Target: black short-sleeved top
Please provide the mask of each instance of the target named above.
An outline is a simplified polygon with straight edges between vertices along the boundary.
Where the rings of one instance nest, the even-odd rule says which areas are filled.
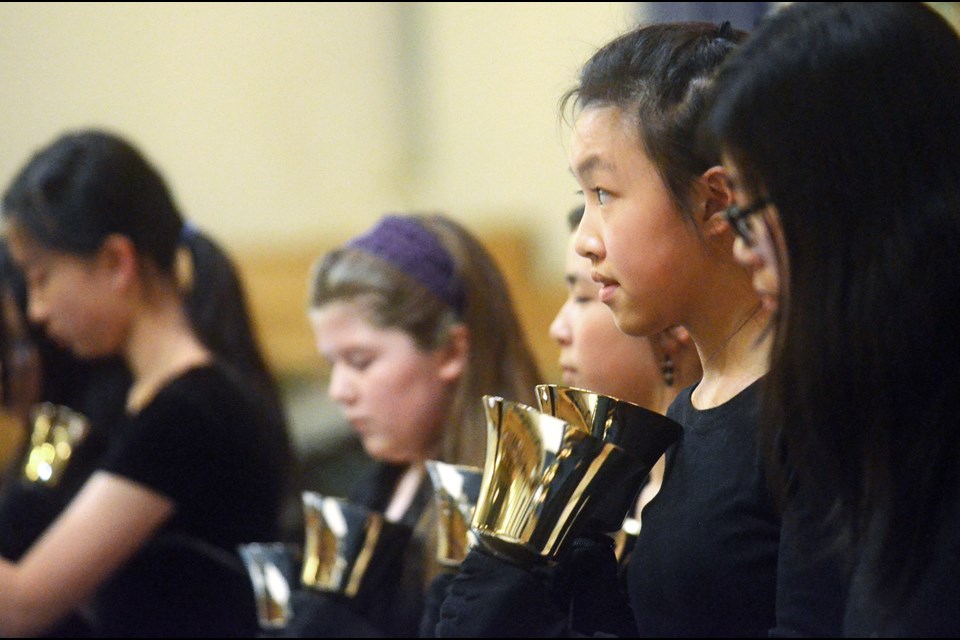
[[[139,414],[126,416],[104,459],[101,470],[124,477],[169,498],[175,505],[175,513],[151,541],[98,592],[93,609],[103,634],[115,636],[251,636],[257,633],[253,596],[248,577],[235,548],[242,543],[278,539],[284,482],[282,443],[274,441],[277,430],[268,423],[279,418],[268,402],[224,365],[210,365],[190,369],[166,385]]]
[[[769,490],[757,443],[758,383],[755,383],[721,406],[701,411],[694,408],[690,399],[694,387],[683,390],[671,406],[667,415],[684,426],[683,438],[668,450],[662,488],[642,513],[643,526],[629,562],[628,575],[629,595],[641,636],[673,637],[708,636],[764,636],[775,624],[775,614],[780,518]]]
[[[767,467],[758,448],[758,414],[761,378],[723,405],[702,411],[692,407],[693,386],[680,393],[667,414],[684,426],[683,438],[668,451],[662,489],[642,513],[643,525],[628,567],[629,593],[640,635],[686,637],[816,636],[833,637],[840,635],[849,582],[843,555],[829,547],[833,534],[822,526],[826,506],[818,503],[820,497],[793,488],[779,507],[774,500]]]

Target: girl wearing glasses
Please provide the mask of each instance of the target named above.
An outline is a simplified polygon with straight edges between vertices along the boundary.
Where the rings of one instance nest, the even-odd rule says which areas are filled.
[[[960,588],[955,578],[960,571],[960,395],[956,392],[960,374],[960,261],[960,41],[950,25],[921,3],[796,3],[763,25],[722,73],[710,123],[721,142],[737,203],[756,212],[741,217],[735,255],[753,271],[754,285],[776,311],[772,324],[774,340],[761,426],[767,443],[787,452],[793,480],[822,496],[824,509],[840,526],[834,541],[848,552],[854,568],[843,632],[853,636],[956,636],[960,631]]]
[[[778,277],[776,264],[780,259],[785,260],[786,256],[778,257],[775,247],[780,240],[781,229],[776,225],[769,226],[758,223],[758,217],[770,208],[770,202],[764,198],[758,198],[743,207],[734,204],[726,210],[725,216],[737,237],[734,247],[735,256],[740,263],[751,269],[753,285],[765,310],[769,313],[776,311],[781,285],[780,278]],[[728,170],[731,185],[739,184],[735,173]],[[732,186],[734,193],[739,190]]]
[[[836,634],[840,609],[830,600],[839,592],[832,568],[799,563],[792,514],[781,519],[756,442],[758,396],[767,365],[766,311],[751,285],[750,274],[731,257],[733,235],[724,214],[733,201],[719,158],[696,152],[696,129],[711,77],[745,34],[723,25],[684,23],[643,26],[602,47],[582,68],[578,85],[564,98],[576,116],[569,151],[570,167],[585,197],[585,212],[576,235],[576,251],[592,261],[591,277],[600,284],[599,299],[610,308],[622,332],[647,337],[679,324],[689,330],[704,367],[702,381],[680,392],[667,414],[685,426],[683,439],[668,450],[662,489],[643,511],[643,526],[629,562],[626,596],[640,636],[759,636],[774,628],[803,635]],[[557,607],[558,584],[547,592],[536,574],[506,565],[475,548],[451,584],[438,627],[439,635],[489,635],[506,633],[560,635],[569,632],[566,604]],[[521,617],[522,628],[504,630],[510,611]],[[620,628],[574,628],[578,632],[625,633]],[[610,608],[615,590],[604,586],[601,605]],[[576,582],[580,576],[568,572],[559,581]],[[531,616],[541,616],[537,630],[529,629]]]

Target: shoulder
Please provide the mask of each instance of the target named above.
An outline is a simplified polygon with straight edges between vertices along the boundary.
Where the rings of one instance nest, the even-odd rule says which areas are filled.
[[[762,378],[749,385],[729,400],[717,406],[706,409],[699,409],[694,406],[692,396],[697,384],[691,385],[680,392],[667,411],[667,416],[679,422],[686,430],[697,429],[735,428],[740,427],[748,429],[752,432],[756,427],[758,418],[759,398]]]
[[[255,403],[256,394],[251,386],[244,381],[242,377],[220,363],[212,363],[187,370],[166,384],[148,404],[135,416],[139,420],[150,421],[158,417],[167,419],[172,414],[186,413],[194,415],[238,408],[245,408]]]

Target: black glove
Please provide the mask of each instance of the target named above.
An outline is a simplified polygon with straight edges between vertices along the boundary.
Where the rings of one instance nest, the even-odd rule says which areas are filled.
[[[328,594],[305,589],[292,592],[290,603],[292,616],[281,637],[348,638],[369,638],[386,637],[386,633],[374,625],[354,609],[354,603],[342,596],[335,594]]]
[[[461,565],[460,572],[450,581],[445,599],[440,609],[440,620],[436,627],[436,637],[566,637],[570,634],[566,613],[556,607],[548,592],[548,586],[543,577],[492,555],[478,546],[473,548]]]
[[[591,636],[596,634],[623,637],[635,637],[637,633],[634,617],[627,596],[618,576],[618,565],[613,546],[613,541],[609,536],[598,534],[594,537],[578,537],[571,541],[569,547],[557,564],[550,569],[550,595],[558,607],[568,607],[570,614],[570,625],[574,632]]]
[[[419,628],[419,638],[431,638],[436,637],[437,625],[440,619],[440,609],[447,596],[449,585],[457,573],[446,572],[438,574],[430,584],[425,596],[424,609]]]

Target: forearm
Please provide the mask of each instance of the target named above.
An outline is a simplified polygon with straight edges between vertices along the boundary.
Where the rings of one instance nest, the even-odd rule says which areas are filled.
[[[48,589],[44,584],[40,590],[37,585],[31,583],[20,566],[5,559],[0,559],[0,637],[23,637],[40,635],[51,628],[72,610],[67,600],[58,597],[58,593],[68,589],[68,585],[63,585],[61,589]]]
[[[154,533],[173,513],[174,505],[168,499],[137,484],[99,471],[88,482],[64,512],[18,562],[0,561],[0,635],[13,637],[42,634],[93,597],[99,587],[105,582],[152,537]]]

